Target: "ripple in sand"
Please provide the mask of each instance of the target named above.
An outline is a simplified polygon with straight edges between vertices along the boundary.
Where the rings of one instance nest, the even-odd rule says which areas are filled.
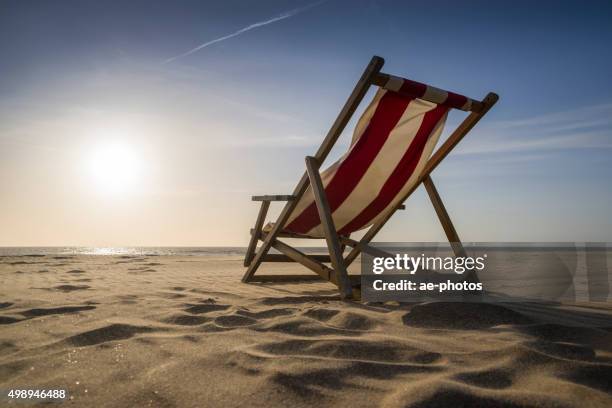
[[[256,348],[269,354],[280,355],[294,355],[324,358],[378,362],[397,364],[405,363],[416,364],[432,364],[440,361],[442,357],[439,353],[426,351],[400,342],[390,341],[376,341],[352,339],[316,340],[302,339],[263,344]]]
[[[18,319],[13,317],[7,316],[0,316],[0,325],[4,325],[16,323],[25,319]]]
[[[87,331],[70,337],[64,341],[75,346],[87,346],[100,344],[118,340],[123,340],[128,339],[140,333],[148,333],[162,329],[157,329],[150,327],[145,327],[126,324],[112,324],[96,329]]]
[[[309,363],[300,370],[287,371],[275,369],[269,378],[274,383],[280,385],[303,398],[320,398],[326,396],[322,390],[335,391],[339,389],[354,389],[364,387],[359,385],[364,379],[389,380],[401,375],[438,372],[442,370],[441,366],[404,363],[377,362],[371,361],[340,360],[342,361],[325,361],[325,367]],[[398,406],[409,406],[406,404],[398,404]],[[366,386],[370,392],[371,387]],[[449,405],[453,406],[463,406],[461,405]]]
[[[315,308],[305,311],[304,315],[320,321],[326,321],[337,315],[340,311],[335,309],[319,308]]]
[[[612,377],[612,365],[608,364],[589,364],[587,365],[578,366],[561,375],[562,378],[580,384],[612,394],[612,383],[610,380]]]
[[[257,328],[258,331],[271,331],[285,333],[291,335],[313,337],[311,336],[332,335],[358,336],[363,334],[362,331],[339,328],[322,324],[314,320],[305,318],[294,318],[292,319],[278,322],[274,321],[262,327]]]
[[[92,310],[97,307],[90,305],[85,306],[69,306],[54,308],[35,308],[20,312],[23,316],[31,318],[36,317],[51,315],[60,314],[66,314],[79,312],[88,310]]]
[[[414,306],[402,319],[404,324],[410,326],[422,328],[468,330],[472,330],[488,328],[500,325],[519,325],[532,323],[531,319],[522,314],[509,309],[500,305],[481,303],[462,303],[440,302],[434,302]]]
[[[193,314],[202,314],[207,313],[224,310],[228,309],[230,305],[214,304],[196,304],[198,305],[191,304],[187,304],[188,307],[184,309],[187,312]]]
[[[295,312],[298,310],[294,308],[278,308],[274,309],[270,309],[257,312],[252,312],[248,310],[240,310],[235,313],[255,319],[267,319],[284,316],[295,314]]]
[[[129,269],[128,273],[132,274],[136,274],[147,273],[156,272],[156,270],[151,268],[145,267],[143,268],[129,268]]]
[[[8,341],[1,341],[0,344],[0,353],[4,354],[4,355],[15,352],[19,349],[14,342]]]
[[[479,387],[498,389],[507,388],[513,385],[512,374],[510,371],[503,369],[490,369],[486,370],[458,373],[454,378],[459,381],[462,382]]]
[[[331,301],[340,301],[339,296],[288,296],[284,297],[266,297],[261,299],[259,303],[266,305],[295,304],[305,304],[309,302],[326,304]]]
[[[65,285],[61,285],[53,287],[53,289],[64,292],[69,292],[81,290],[85,290],[90,288],[90,286],[86,285],[71,285],[67,284]]]
[[[408,405],[412,408],[431,408],[454,407],[485,407],[521,408],[530,407],[542,406],[534,401],[533,404],[527,405],[520,403],[516,403],[505,398],[476,394],[472,390],[453,385],[442,384],[436,387],[433,392],[423,392],[423,397]],[[401,400],[414,400],[414,395],[406,395],[405,398],[398,398]],[[552,404],[548,406],[564,406],[562,405]]]
[[[216,317],[215,322],[216,324],[222,327],[231,327],[229,328],[238,327],[249,326],[257,323],[257,320],[245,316],[235,315],[228,315],[224,316]]]
[[[526,343],[524,344],[529,348],[550,356],[567,359],[587,361],[591,361],[595,359],[595,353],[593,348],[584,345],[568,343],[556,342],[538,340]]]
[[[211,319],[203,316],[197,316],[185,314],[177,314],[162,320],[162,322],[170,324],[186,326],[194,326],[202,324],[207,322]]]
[[[0,324],[12,324],[17,323],[21,321],[32,319],[38,317],[61,314],[77,313],[83,311],[92,310],[97,307],[90,305],[85,306],[69,306],[54,308],[34,308],[20,312],[18,313],[25,318],[21,319],[9,316],[0,316]]]

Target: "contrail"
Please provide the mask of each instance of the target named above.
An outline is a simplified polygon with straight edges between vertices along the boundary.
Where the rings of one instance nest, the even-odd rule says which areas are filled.
[[[209,46],[240,35],[251,30],[277,22],[300,14],[307,10],[320,5],[330,0],[321,0],[314,3],[283,13],[276,17],[263,21],[257,22],[232,33],[212,40],[204,43],[184,53],[172,57],[164,61],[163,64],[166,64],[175,60],[189,55]]]

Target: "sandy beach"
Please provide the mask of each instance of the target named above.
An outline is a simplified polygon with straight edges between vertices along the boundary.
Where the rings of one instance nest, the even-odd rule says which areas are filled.
[[[265,285],[239,283],[244,270],[239,257],[154,256],[43,256],[4,257],[0,259],[0,388],[67,389],[72,407],[150,406],[157,407],[256,406],[312,406],[316,404],[396,407],[469,406],[608,407],[612,405],[612,309],[604,304],[582,304],[578,306],[494,305],[433,303],[409,305],[387,304],[371,305],[340,301],[332,284],[320,282]],[[278,264],[265,266],[267,273],[305,272],[296,265]],[[23,404],[12,400],[11,407]]]

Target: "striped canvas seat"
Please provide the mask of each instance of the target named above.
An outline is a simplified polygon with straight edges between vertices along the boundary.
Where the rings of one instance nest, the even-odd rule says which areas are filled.
[[[311,278],[311,275],[279,274],[254,276],[262,262],[297,262],[314,272],[318,278],[331,282],[338,287],[341,299],[359,298],[362,292],[359,275],[349,275],[347,268],[364,252],[377,257],[393,256],[369,244],[404,201],[422,184],[430,199],[456,257],[466,257],[466,252],[431,177],[431,173],[498,100],[498,95],[490,91],[483,100],[472,100],[457,94],[380,72],[385,60],[375,55],[368,64],[316,153],[305,157],[305,172],[290,195],[266,195],[252,196],[252,200],[261,202],[260,207],[244,258],[245,272],[242,282],[289,282]],[[340,159],[324,170],[320,168],[371,86],[380,87],[357,123],[349,150]],[[325,238],[328,254],[307,254],[279,239],[286,238]],[[448,112],[452,108],[470,112],[432,154],[445,125]],[[270,204],[276,201],[287,201],[274,224],[264,225]],[[367,228],[367,232],[357,240],[346,235]],[[478,280],[475,271],[471,279]],[[272,248],[279,253],[268,253]]]
[[[369,227],[401,204],[402,197],[417,183],[421,172],[441,135],[450,107],[469,111],[472,101],[464,96],[440,90],[417,82],[390,76],[389,83],[380,88],[356,125],[350,148],[341,158],[321,173],[323,183],[335,226],[339,234],[345,235]],[[291,214],[284,231],[316,237],[325,237],[310,185]],[[429,101],[419,99],[426,96]]]

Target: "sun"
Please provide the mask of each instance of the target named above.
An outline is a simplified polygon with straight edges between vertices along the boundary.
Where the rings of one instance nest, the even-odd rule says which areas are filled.
[[[91,176],[96,189],[103,193],[112,194],[124,193],[128,192],[139,183],[141,177],[142,165],[142,161],[138,153],[133,147],[126,143],[118,142],[113,142],[97,146],[93,151],[89,159],[89,164]]]

